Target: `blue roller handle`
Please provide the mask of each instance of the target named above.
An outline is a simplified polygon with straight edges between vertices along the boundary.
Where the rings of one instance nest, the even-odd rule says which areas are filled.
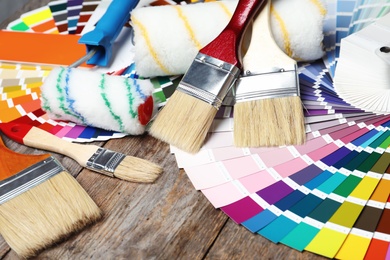
[[[119,34],[124,25],[129,19],[131,10],[135,8],[139,1],[140,0],[113,0],[110,4],[105,13],[95,26],[95,29],[85,34],[79,39],[78,43],[86,44],[87,50],[87,55],[92,51],[97,51],[86,63],[100,66],[107,66],[111,58],[112,54],[112,45],[116,38]]]

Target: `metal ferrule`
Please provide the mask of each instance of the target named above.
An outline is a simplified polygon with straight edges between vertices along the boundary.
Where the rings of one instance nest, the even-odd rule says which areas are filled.
[[[220,60],[201,53],[198,53],[196,57],[187,71],[176,90],[178,90],[210,104],[218,110],[221,105],[223,100],[238,77],[240,73],[240,69],[233,65]]]
[[[40,184],[44,182],[55,175],[66,170],[54,157],[50,157],[37,163],[14,175],[0,182],[0,204],[4,203]]]
[[[293,96],[299,96],[299,81],[296,66],[289,66],[291,67],[279,68],[273,68],[266,72],[257,72],[245,71],[242,77],[237,80],[235,98],[236,102],[240,102],[263,99]]]
[[[225,97],[222,103],[223,106],[234,106],[235,102],[235,88],[236,90],[235,85],[237,84],[233,84],[232,86]]]
[[[126,156],[124,154],[105,149],[106,148],[99,148],[88,160],[86,164],[86,168],[93,170],[111,177],[114,177],[114,172],[116,168],[122,161]]]

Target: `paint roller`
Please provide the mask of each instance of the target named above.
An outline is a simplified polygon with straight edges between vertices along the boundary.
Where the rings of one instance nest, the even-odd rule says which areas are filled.
[[[150,80],[143,80],[105,74],[83,69],[58,67],[53,69],[45,80],[41,87],[41,104],[42,108],[50,118],[59,120],[70,121],[75,123],[124,133],[132,135],[138,135],[142,134],[154,111],[154,103],[152,95],[153,86]]]
[[[238,0],[221,0],[219,1],[206,1],[201,3],[182,5],[147,6],[134,9],[131,13],[131,22],[134,32],[134,58],[137,74],[142,77],[150,77],[185,74],[199,50],[216,37],[228,23],[237,5]],[[296,0],[292,1],[272,0],[270,24],[276,42],[281,50],[297,61],[312,61],[320,58],[324,55],[323,44],[323,23],[327,10],[326,2],[322,0]],[[247,40],[243,43],[250,42],[250,33],[246,33]]]
[[[87,54],[68,67],[57,67],[52,70],[41,87],[41,105],[51,119],[69,121],[80,124],[133,135],[138,135],[142,134],[154,111],[154,101],[152,96],[153,86],[150,80],[133,79],[115,75],[101,74],[91,70],[76,68],[83,63],[92,64],[106,67],[112,55],[112,45],[125,23],[129,21],[130,12],[138,4],[139,0],[113,0],[102,17],[98,22],[93,30],[85,34],[79,39],[79,43],[86,44]]]

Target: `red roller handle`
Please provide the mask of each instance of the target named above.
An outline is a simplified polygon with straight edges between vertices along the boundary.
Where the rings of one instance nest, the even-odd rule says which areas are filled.
[[[228,24],[220,34],[212,41],[200,50],[200,52],[207,55],[224,61],[228,63],[236,66],[240,69],[243,68],[238,54],[240,47],[242,37],[249,22],[254,16],[258,10],[262,7],[267,0],[239,0],[238,4],[235,10],[231,19]]]

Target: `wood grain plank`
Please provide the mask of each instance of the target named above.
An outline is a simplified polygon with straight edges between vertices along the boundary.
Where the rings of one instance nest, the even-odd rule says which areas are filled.
[[[4,241],[3,237],[0,236],[0,258],[1,260],[4,256],[5,255],[10,251],[10,249],[6,242]]]
[[[114,259],[168,259],[172,258],[185,259],[202,259],[219,233],[227,218],[222,212],[215,210],[203,195],[195,190],[184,172],[178,170],[173,155],[169,155],[169,146],[149,136],[108,141],[107,148],[140,155],[162,165],[166,172],[153,184],[139,184],[127,182],[95,174],[91,174],[86,170],[82,170],[77,179],[104,212],[104,219],[55,247],[42,252],[36,259]],[[14,255],[10,253],[3,259],[14,259]]]

